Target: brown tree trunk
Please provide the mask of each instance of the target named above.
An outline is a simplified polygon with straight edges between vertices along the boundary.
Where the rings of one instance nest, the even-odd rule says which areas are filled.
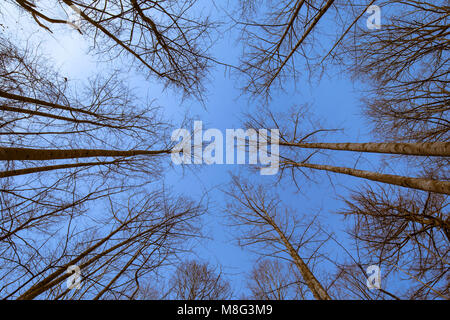
[[[82,163],[66,164],[47,166],[21,169],[5,171],[0,172],[0,178],[15,176],[24,175],[32,173],[42,172],[55,170],[71,168],[77,168],[93,166],[101,165],[105,165],[117,163],[117,161],[111,161],[109,162],[94,162]]]
[[[126,151],[114,150],[90,149],[73,149],[69,150],[51,149],[42,149],[20,148],[0,148],[0,160],[6,160],[10,161],[19,160],[42,160],[65,159],[70,159],[92,157],[130,157],[140,155],[157,155],[170,153],[170,150],[130,150]]]
[[[43,100],[33,98],[25,96],[18,95],[0,90],[0,97],[16,101],[44,106],[50,107],[54,109],[58,109],[73,112],[81,113],[85,114],[104,119],[115,120],[112,118],[107,117],[103,116],[100,116],[94,112],[78,108],[63,105],[55,103],[48,102]]]
[[[450,194],[450,182],[446,181],[433,180],[424,178],[414,178],[395,175],[378,173],[374,172],[349,168],[326,165],[321,165],[304,163],[288,162],[283,162],[283,163],[299,167],[312,168],[310,169],[323,170],[338,173],[349,175],[366,179],[390,184],[415,189],[444,194]]]
[[[301,274],[307,285],[312,292],[315,298],[319,300],[331,300],[329,295],[316,278],[307,265],[301,258],[288,240],[285,235],[271,219],[270,223],[277,233],[293,259],[295,264],[299,270]]]
[[[88,120],[79,119],[56,115],[47,112],[35,111],[17,107],[13,107],[2,105],[0,105],[0,110],[4,111],[8,111],[18,113],[28,114],[34,116],[39,116],[59,120],[76,123],[84,123],[102,127],[106,127],[116,129],[120,129],[124,126],[117,125],[113,125],[105,123]]]
[[[304,148],[324,149],[348,151],[394,154],[422,156],[433,156],[450,157],[450,142],[417,143],[296,143],[280,142],[280,145]]]

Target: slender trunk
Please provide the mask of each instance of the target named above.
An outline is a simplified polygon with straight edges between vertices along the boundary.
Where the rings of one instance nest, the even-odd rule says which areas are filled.
[[[316,278],[307,265],[301,258],[288,240],[285,235],[273,221],[269,222],[278,234],[289,253],[293,259],[295,264],[299,270],[301,274],[307,285],[312,292],[315,298],[319,300],[331,300],[331,299],[327,292]]]
[[[327,149],[334,150],[364,152],[407,155],[424,156],[433,156],[450,157],[450,142],[417,143],[296,143],[280,142],[280,145],[297,147],[302,148]]]
[[[32,173],[42,172],[54,170],[72,168],[77,168],[93,166],[101,165],[105,165],[119,163],[116,161],[112,161],[108,162],[92,162],[84,163],[66,164],[47,166],[30,168],[13,170],[5,171],[0,172],[0,178],[15,176],[24,175]]]
[[[44,112],[25,109],[23,108],[6,106],[4,105],[0,105],[0,110],[13,112],[18,113],[28,114],[34,116],[39,116],[59,120],[76,123],[84,123],[93,125],[101,127],[106,127],[116,129],[122,129],[125,127],[118,125],[112,125],[105,123],[88,120],[78,119],[63,116],[55,115],[50,113]]]
[[[327,171],[349,175],[366,179],[400,186],[415,189],[444,194],[450,194],[450,182],[446,181],[433,180],[424,178],[414,178],[395,175],[378,173],[374,172],[349,168],[326,165],[321,165],[304,163],[288,162],[283,163],[295,166]]]
[[[287,36],[290,30],[293,28],[295,20],[297,17],[302,7],[305,2],[305,0],[300,0],[296,5],[295,11],[293,13],[282,36],[278,42],[278,43],[271,56],[270,59],[274,58],[273,57],[279,50]]]
[[[29,97],[25,96],[18,95],[0,90],[0,97],[8,99],[22,102],[27,103],[50,107],[53,109],[58,109],[73,112],[81,113],[89,115],[95,117],[103,119],[116,120],[116,119],[97,114],[97,113],[82,109],[63,105]]]
[[[51,149],[42,149],[20,148],[0,148],[0,160],[7,160],[11,161],[16,160],[43,160],[64,159],[68,159],[92,157],[130,157],[140,155],[153,155],[166,154],[170,153],[170,150],[130,150],[126,151],[114,150],[88,149],[73,149],[69,150]]]

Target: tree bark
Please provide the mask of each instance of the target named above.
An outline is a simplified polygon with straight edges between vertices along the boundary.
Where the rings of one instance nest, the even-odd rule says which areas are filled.
[[[81,113],[95,117],[104,119],[115,120],[115,119],[104,116],[101,116],[94,112],[78,108],[63,105],[29,97],[25,96],[18,95],[0,90],[0,97],[16,101],[38,105],[50,107],[54,109],[58,109],[73,112]]]
[[[118,125],[113,125],[105,123],[88,120],[79,119],[56,115],[50,113],[38,111],[30,110],[23,108],[4,106],[6,105],[0,105],[0,110],[13,112],[18,113],[28,114],[34,116],[39,116],[59,120],[76,123],[84,123],[102,127],[106,127],[116,129],[122,129],[125,127]]]
[[[280,145],[287,146],[292,146],[302,148],[324,149],[348,151],[365,152],[375,153],[396,154],[422,156],[433,156],[450,157],[450,142],[415,143],[296,143],[280,142]]]
[[[304,163],[288,162],[283,162],[283,163],[295,166],[327,171],[349,175],[366,179],[400,186],[415,189],[444,194],[450,194],[450,182],[446,181],[433,180],[424,178],[416,178],[387,174],[378,173],[374,172],[349,168],[326,165],[321,165]]]
[[[301,274],[307,285],[312,292],[315,298],[319,300],[331,300],[329,295],[316,278],[307,265],[301,258],[288,240],[285,235],[271,219],[270,223],[274,229],[277,233],[293,259],[295,264],[299,270]]]
[[[171,152],[170,150],[130,150],[126,151],[116,150],[88,149],[73,149],[69,150],[51,149],[42,149],[20,148],[10,148],[0,148],[0,160],[6,160],[10,161],[19,160],[42,160],[65,159],[69,159],[93,157],[130,157],[140,155],[154,155],[167,154]]]
[[[13,170],[5,171],[0,172],[0,178],[15,176],[24,175],[32,173],[42,172],[55,170],[71,168],[77,168],[93,166],[101,165],[105,165],[117,163],[117,161],[111,161],[107,162],[93,162],[83,163],[65,164],[48,166],[29,168]]]

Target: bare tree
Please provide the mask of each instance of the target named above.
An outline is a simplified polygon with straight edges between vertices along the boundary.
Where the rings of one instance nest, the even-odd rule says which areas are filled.
[[[427,1],[375,1],[371,0],[351,1],[287,1],[279,0],[266,3],[255,1],[242,1],[242,21],[237,21],[242,27],[242,39],[244,43],[241,71],[247,79],[244,90],[254,95],[269,95],[271,86],[286,87],[295,85],[301,74],[311,75],[315,69],[329,71],[323,61],[333,61],[344,66],[356,77],[366,82],[371,91],[363,100],[365,113],[374,121],[376,132],[385,138],[397,141],[448,141],[448,135],[448,62],[448,14],[450,9],[446,0],[431,3]],[[365,22],[367,9],[375,3],[382,9],[382,28],[374,30],[368,29]],[[324,34],[320,39],[313,36],[320,32],[320,22],[326,19],[329,26],[327,34],[335,37],[334,44],[323,53],[321,49],[328,37]],[[300,58],[301,63],[294,61],[296,56]]]
[[[448,286],[448,270],[450,223],[448,211],[448,197],[438,194],[419,192],[404,192],[394,187],[379,186],[374,188],[368,186],[353,193],[351,198],[345,201],[347,207],[340,212],[347,217],[354,217],[354,226],[351,230],[351,234],[356,240],[359,252],[372,261],[384,266],[384,273],[394,272],[410,280],[409,289],[400,295],[408,299],[423,299],[449,297]]]
[[[227,280],[224,279],[222,272],[218,272],[208,263],[203,263],[193,260],[185,261],[179,264],[170,281],[170,289],[167,297],[171,299],[188,300],[224,300],[232,298],[232,292],[231,287]]]
[[[156,108],[134,95],[121,81],[117,74],[92,79],[83,90],[76,90],[72,81],[67,81],[50,67],[48,61],[30,48],[21,49],[2,37],[0,48],[0,115],[2,119],[1,130],[1,182],[2,198],[0,204],[2,214],[0,239],[10,241],[16,234],[29,228],[40,228],[52,222],[85,210],[81,207],[89,201],[129,190],[133,186],[142,186],[156,180],[162,172],[160,162],[157,156],[167,154],[171,147],[166,133],[170,126],[161,119]]]
[[[258,262],[253,269],[249,277],[248,286],[251,292],[251,298],[259,300],[291,300],[306,299],[308,289],[302,280],[295,265],[278,260],[270,259],[265,259]]]
[[[93,45],[98,52],[110,55],[115,58],[119,55],[124,54],[137,64],[137,68],[144,71],[148,76],[153,76],[162,81],[165,85],[178,87],[185,94],[200,97],[203,90],[202,81],[205,77],[210,60],[207,51],[211,44],[208,36],[214,25],[206,17],[197,17],[191,13],[196,6],[196,0],[177,1],[107,0],[93,2],[81,0],[54,0],[53,10],[44,10],[33,2],[20,0],[9,0],[30,14],[37,24],[50,32],[53,25],[68,25],[67,12],[79,15],[81,26],[77,29],[90,37]]]
[[[5,298],[32,299],[39,297],[47,299],[81,299],[118,298],[134,299],[140,295],[141,285],[165,263],[173,263],[170,257],[186,248],[187,239],[198,236],[198,216],[205,211],[203,207],[185,198],[170,198],[162,192],[148,192],[128,199],[128,205],[123,206],[112,200],[109,215],[100,215],[97,219],[102,219],[104,223],[87,223],[84,216],[67,223],[58,224],[60,230],[54,230],[46,237],[35,232],[21,238],[23,243],[16,241],[14,247],[2,247],[2,284],[0,291]],[[82,277],[80,290],[73,290],[65,285],[70,274],[66,270],[73,265],[80,267]],[[34,250],[27,246],[27,242],[39,244]],[[10,259],[16,255],[17,259]]]
[[[448,23],[450,8],[447,1],[387,1],[375,2],[382,10],[382,25],[380,29],[368,30],[364,24],[355,24],[338,47],[334,57],[341,63],[345,64],[352,73],[367,84],[371,93],[363,99],[365,113],[375,123],[375,132],[385,138],[397,141],[449,141],[449,97],[448,84],[449,80],[448,35]],[[356,2],[355,7],[360,3]]]
[[[322,150],[331,150],[348,151],[364,153],[379,153],[389,155],[396,155],[446,158],[448,154],[450,145],[446,142],[424,143],[334,143],[315,142],[318,134],[336,131],[335,129],[325,129],[319,124],[314,125],[310,130],[304,123],[315,123],[311,115],[299,108],[290,114],[282,113],[275,114],[269,110],[262,110],[255,116],[247,114],[246,127],[257,130],[261,128],[274,128],[279,130],[280,149],[278,155],[280,159],[281,175],[285,172],[291,172],[294,179],[295,170],[300,171],[303,176],[309,177],[301,170],[305,168],[348,175],[378,182],[437,193],[450,194],[450,183],[443,177],[439,179],[428,177],[411,177],[392,174],[387,174],[348,167],[334,166],[330,164],[324,164],[310,163],[314,156],[323,154]],[[261,140],[269,144],[271,137],[260,135]],[[310,149],[317,149],[317,151],[305,152]]]
[[[241,61],[240,69],[245,78],[246,83],[243,90],[253,95],[261,95],[269,97],[271,87],[287,87],[286,82],[295,81],[301,71],[294,60],[296,56],[303,56],[302,62],[309,63],[312,52],[313,36],[319,22],[332,7],[334,0],[312,1],[299,0],[295,1],[287,1],[283,0],[267,2],[267,6],[262,5],[262,2],[251,0],[243,0],[242,5],[242,21],[237,21],[242,27],[242,39],[244,43],[244,51]]]
[[[307,261],[313,259],[317,253],[317,249],[307,259],[300,256],[306,244],[310,242],[319,242],[319,248],[326,239],[320,240],[317,232],[311,231],[312,235],[305,235],[309,228],[313,229],[314,219],[309,225],[303,225],[301,230],[301,225],[295,216],[295,212],[281,206],[280,201],[276,196],[270,196],[261,186],[257,187],[253,187],[244,182],[241,182],[237,177],[233,177],[232,188],[226,192],[230,198],[227,211],[234,225],[243,228],[242,234],[239,238],[239,242],[242,246],[259,245],[261,247],[260,255],[265,251],[270,257],[279,253],[285,253],[297,268],[303,280],[313,295],[315,299],[326,300],[331,299],[326,290],[313,273]],[[303,229],[304,235],[297,233]]]
[[[92,79],[82,90],[53,70],[45,59],[29,48],[21,49],[2,37],[0,48],[0,109],[2,142],[1,146],[0,251],[0,293],[3,298],[32,299],[36,298],[53,299],[130,299],[145,298],[148,290],[144,290],[147,276],[155,275],[158,269],[170,263],[175,254],[187,249],[188,239],[199,234],[197,217],[205,210],[189,200],[167,195],[164,187],[158,186],[159,192],[151,184],[159,179],[164,171],[158,156],[170,153],[171,146],[166,133],[171,126],[160,117],[158,109],[136,96],[124,85],[117,73]],[[82,289],[70,290],[65,283],[70,275],[65,271],[74,264],[82,270]]]

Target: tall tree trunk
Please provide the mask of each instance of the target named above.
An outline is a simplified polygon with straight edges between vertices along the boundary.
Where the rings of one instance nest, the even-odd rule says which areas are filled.
[[[349,151],[364,152],[407,155],[424,156],[433,156],[450,157],[450,142],[415,143],[298,143],[280,142],[280,145],[287,146],[291,146],[303,148],[325,149],[336,150]]]
[[[32,173],[42,172],[62,169],[73,168],[77,168],[93,166],[102,165],[115,164],[120,162],[116,160],[115,161],[103,162],[95,162],[81,163],[67,164],[55,165],[39,167],[20,169],[5,171],[0,172],[0,178],[4,178],[6,177],[24,175]]]
[[[82,109],[63,105],[57,103],[53,103],[42,100],[29,97],[25,96],[18,95],[0,90],[0,97],[16,101],[44,106],[50,107],[53,109],[58,109],[73,112],[81,113],[89,115],[95,117],[103,119],[115,120],[114,118],[106,117],[107,116],[97,114],[97,113]]]
[[[0,148],[0,160],[7,160],[11,161],[16,160],[42,160],[65,159],[70,159],[92,157],[130,157],[140,155],[154,155],[167,154],[171,152],[170,150],[130,150],[126,151],[114,150],[90,149],[73,149],[69,150],[51,149],[42,149],[20,148]]]
[[[88,120],[79,119],[62,116],[56,115],[50,113],[44,112],[25,109],[23,108],[6,106],[4,105],[0,105],[0,110],[4,111],[8,111],[17,113],[30,114],[28,115],[39,116],[59,120],[76,123],[84,123],[102,127],[106,127],[116,129],[123,129],[124,127],[120,125],[113,125],[105,123]]]
[[[286,161],[282,163],[295,166],[327,171],[349,175],[366,179],[373,181],[376,181],[404,187],[432,192],[446,194],[450,194],[450,182],[446,181],[433,180],[424,178],[414,178],[395,175],[378,173],[374,172],[349,168],[326,165],[311,164],[305,163],[298,163],[290,161]]]
[[[295,264],[300,272],[308,287],[312,292],[315,298],[319,300],[332,300],[328,294],[321,284],[316,278],[307,265],[301,258],[298,253],[291,244],[285,235],[275,223],[271,219],[270,221],[271,225],[278,234],[283,243],[288,251],[290,255],[293,259]]]

